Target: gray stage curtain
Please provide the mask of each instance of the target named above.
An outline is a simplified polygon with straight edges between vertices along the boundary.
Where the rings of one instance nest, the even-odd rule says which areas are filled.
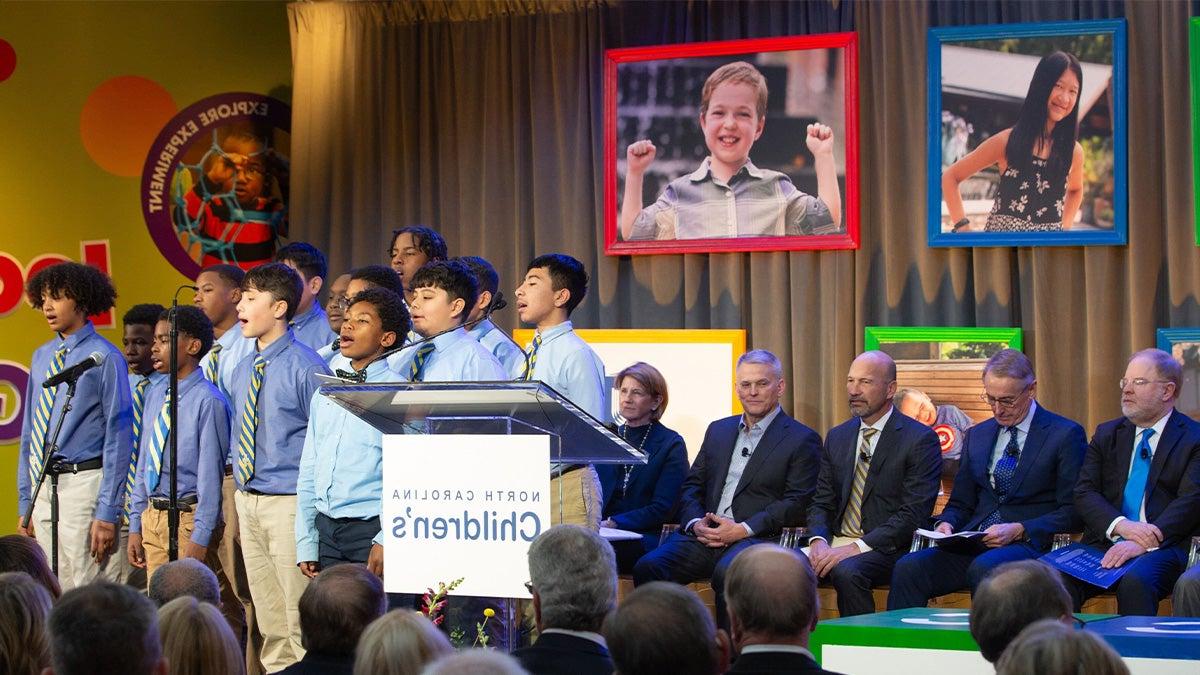
[[[750,345],[779,353],[789,380],[785,408],[822,432],[847,416],[843,380],[867,325],[1021,326],[1039,376],[1039,400],[1089,427],[1120,414],[1117,385],[1129,352],[1154,344],[1156,327],[1200,325],[1197,291],[1200,272],[1193,229],[1187,59],[1188,5],[1182,2],[994,2],[630,3],[511,1],[507,2],[305,3],[289,5],[294,69],[292,233],[329,251],[332,271],[383,260],[392,227],[425,223],[443,232],[454,254],[482,254],[495,264],[510,295],[530,257],[557,250],[581,258],[593,275],[589,295],[574,317],[577,326],[619,328],[746,328]],[[604,48],[673,42],[836,31],[859,30],[862,248],[856,251],[609,257],[602,254],[602,65]],[[1129,245],[1124,247],[930,249],[925,244],[925,31],[930,25],[1127,17],[1129,34]],[[498,323],[513,328],[516,314],[506,309]]]

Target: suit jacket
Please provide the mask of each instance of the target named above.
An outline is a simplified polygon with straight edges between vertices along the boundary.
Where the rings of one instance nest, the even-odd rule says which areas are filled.
[[[352,675],[353,671],[354,656],[329,655],[307,652],[302,659],[281,671],[276,675]]]
[[[1021,522],[1033,545],[1045,550],[1049,549],[1055,533],[1079,531],[1081,523],[1075,512],[1073,493],[1087,445],[1085,433],[1079,424],[1055,414],[1037,405],[1017,464],[1010,493],[1002,501],[996,493],[990,475],[994,447],[1003,429],[993,418],[969,428],[965,437],[963,454],[950,499],[945,509],[936,520],[948,523],[957,531],[975,529],[997,508],[1002,522]]]
[[[678,433],[656,422],[641,447],[648,457],[647,465],[634,465],[624,495],[618,498],[613,495],[624,476],[624,467],[620,465],[596,465],[605,501],[603,514],[614,521],[619,528],[642,533],[649,547],[656,545],[660,537],[663,524],[678,500],[682,484],[688,472],[688,457],[684,441]]]
[[[614,666],[607,649],[597,643],[585,638],[558,633],[542,633],[533,645],[514,651],[513,655],[531,675],[612,675]]]
[[[769,675],[778,674],[801,673],[807,675],[838,675],[830,671],[824,670],[812,659],[800,653],[782,652],[758,652],[741,655],[726,673],[754,674]]]
[[[790,417],[782,409],[765,431],[749,460],[735,489],[732,505],[733,519],[748,525],[756,537],[768,537],[778,533],[782,527],[802,524],[807,507],[812,497],[820,460],[821,438],[815,431]],[[710,423],[700,450],[683,485],[680,509],[680,523],[684,528],[692,520],[717,510],[735,446],[741,416],[733,416]]]
[[[885,554],[892,554],[909,550],[914,529],[925,524],[931,513],[939,492],[942,460],[938,438],[933,430],[894,409],[881,433],[870,462],[861,506],[863,541],[873,549]],[[840,536],[843,516],[849,501],[858,450],[860,419],[856,417],[830,430],[826,440],[816,492],[808,517],[809,535],[831,541],[834,536]]]
[[[1154,453],[1148,477],[1145,510],[1146,520],[1161,529],[1164,547],[1184,543],[1200,526],[1200,424],[1175,409],[1170,415]],[[1089,445],[1074,493],[1075,506],[1085,525],[1084,542],[1107,549],[1112,543],[1104,536],[1108,526],[1119,516],[1133,451],[1136,425],[1124,417],[1099,424]]]

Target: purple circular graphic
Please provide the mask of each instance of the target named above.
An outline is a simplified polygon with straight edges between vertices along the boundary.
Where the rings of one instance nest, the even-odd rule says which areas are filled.
[[[28,402],[23,400],[27,390],[29,377],[29,372],[22,364],[6,361],[0,361],[0,387],[9,386],[14,394],[10,397],[7,393],[0,392],[0,442],[5,444],[20,441],[24,407]]]
[[[167,123],[154,140],[143,168],[139,197],[146,225],[157,248],[173,267],[192,280],[205,265],[217,263],[235,264],[246,269],[272,258],[276,240],[287,233],[288,155],[290,148],[291,107],[278,99],[254,93],[238,92],[210,96],[185,108]]]

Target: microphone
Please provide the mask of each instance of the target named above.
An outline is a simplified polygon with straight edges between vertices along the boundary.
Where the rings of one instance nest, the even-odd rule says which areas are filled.
[[[85,372],[90,369],[101,365],[105,360],[105,356],[102,352],[96,351],[90,354],[86,359],[74,365],[65,368],[61,371],[48,379],[41,385],[45,388],[52,388],[64,382],[69,382],[74,383]]]
[[[748,447],[745,447],[741,449],[741,456],[745,458],[749,457],[751,453]]]

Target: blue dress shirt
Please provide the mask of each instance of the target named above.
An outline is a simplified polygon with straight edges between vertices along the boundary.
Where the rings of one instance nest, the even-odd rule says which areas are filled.
[[[218,381],[214,383],[229,402],[233,400],[232,391],[230,387],[234,374],[244,358],[255,351],[255,339],[243,337],[240,323],[236,323],[224,333],[221,337],[216,339],[214,345],[218,344],[222,346],[217,359],[218,371]],[[199,369],[205,372],[214,355],[212,349],[200,361]]]
[[[428,356],[423,368],[422,382],[452,382],[501,381],[509,379],[496,357],[468,334],[462,327],[431,340],[435,348]],[[395,359],[389,358],[389,366],[407,380],[414,359],[421,346],[404,348]]]
[[[326,312],[314,301],[311,309],[303,314],[297,314],[290,323],[290,327],[299,342],[315,351],[331,344],[337,336],[329,326]]]
[[[604,364],[596,353],[575,333],[571,322],[567,321],[541,332],[542,340],[530,378],[547,384],[601,423],[610,421],[611,411],[605,379]],[[513,378],[521,377],[524,364],[522,360],[521,366],[509,371]],[[530,346],[525,349],[527,353],[532,350]]]
[[[488,319],[484,319],[469,330],[470,335],[474,338],[499,360],[505,372],[510,373],[515,370],[519,373],[523,371],[525,360],[525,355],[517,345],[504,334],[502,330]]]
[[[150,384],[147,386],[146,393],[158,383],[168,380],[170,376],[152,370],[147,376],[150,380]],[[142,379],[142,375],[130,372],[128,375],[128,380],[131,396],[131,402],[133,393],[136,389],[138,382]]]

